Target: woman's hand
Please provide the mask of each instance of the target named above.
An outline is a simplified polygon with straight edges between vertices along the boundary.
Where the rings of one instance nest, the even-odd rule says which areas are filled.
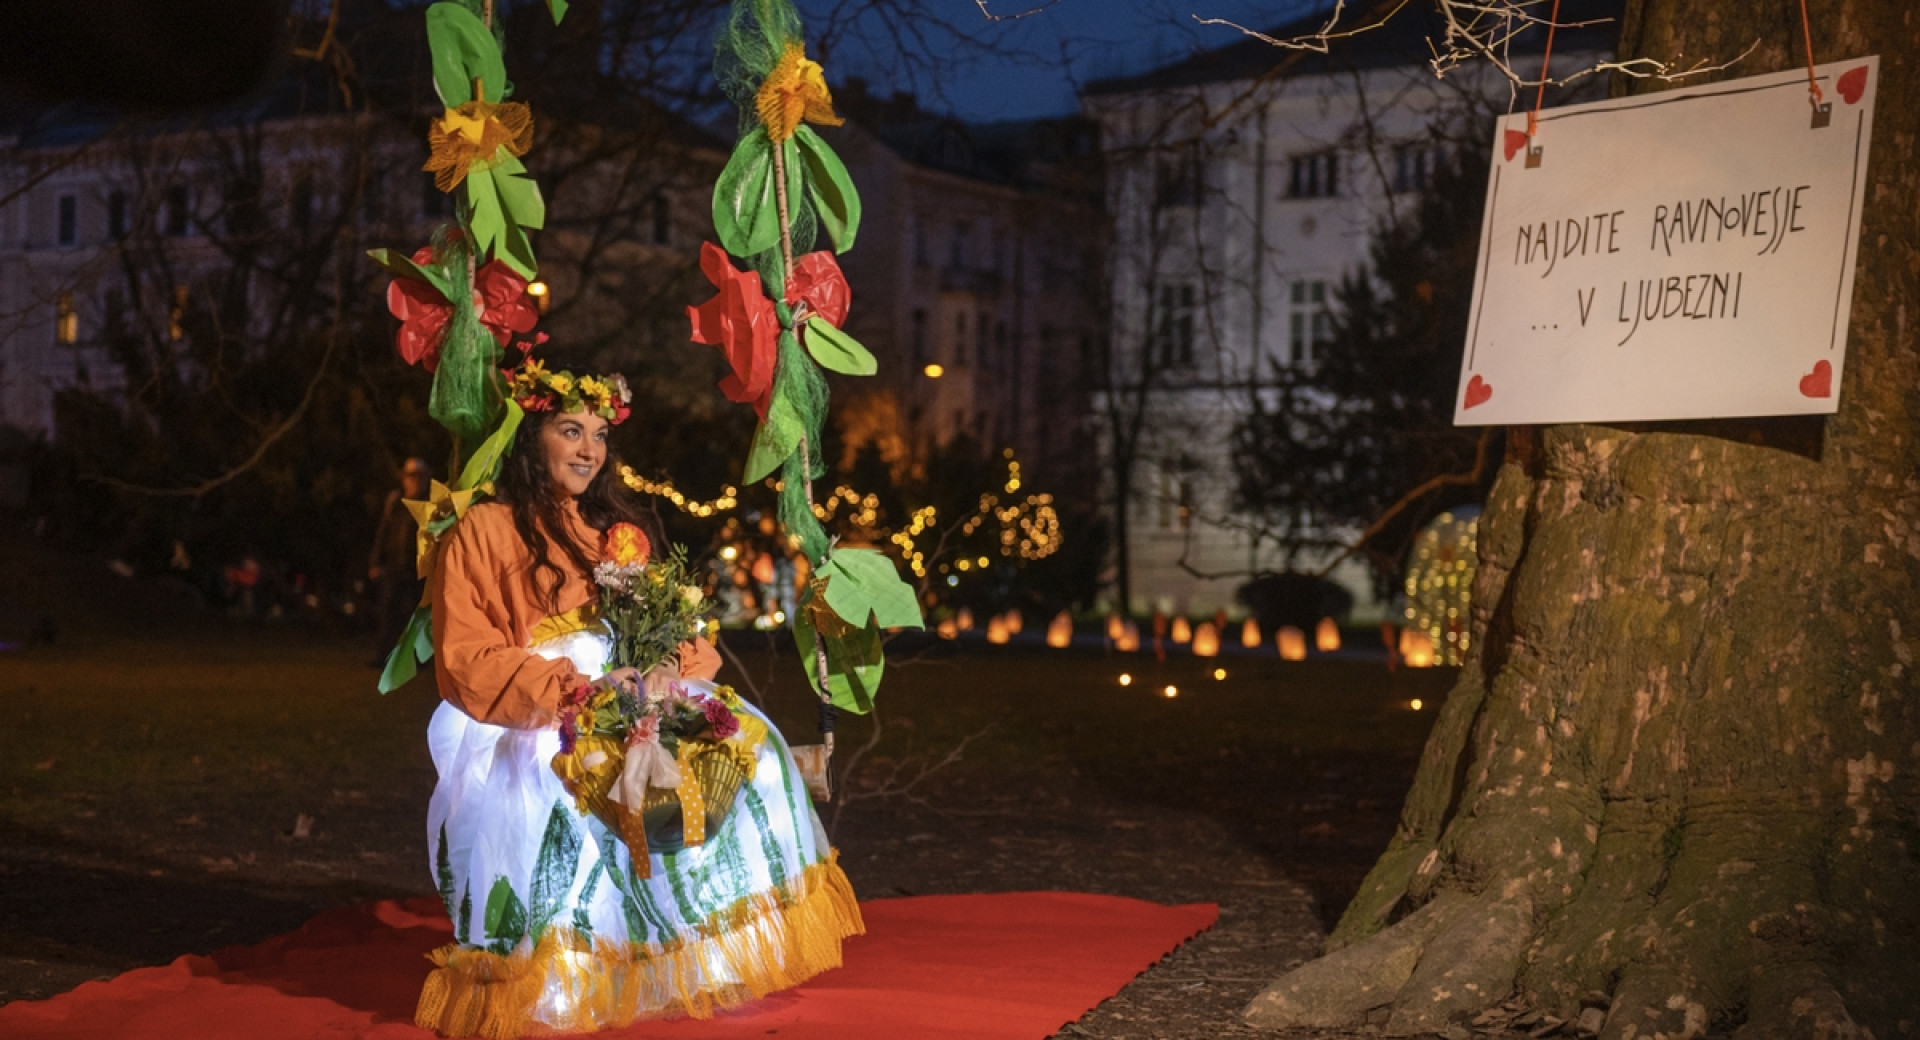
[[[629,693],[638,693],[641,687],[642,677],[637,669],[629,667],[612,670],[603,677]]]

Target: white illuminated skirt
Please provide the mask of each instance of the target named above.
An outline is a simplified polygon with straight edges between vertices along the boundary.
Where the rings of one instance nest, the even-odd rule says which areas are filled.
[[[636,879],[627,846],[600,820],[580,813],[549,763],[560,750],[557,730],[516,730],[479,722],[445,702],[429,724],[428,741],[439,779],[428,810],[430,868],[453,922],[456,942],[434,953],[437,968],[424,987],[415,1021],[444,1035],[504,1037],[588,1031],[670,1013],[700,1017],[793,985],[840,963],[840,940],[861,931],[859,913],[784,740],[772,726],[734,809],[701,845],[650,857],[650,876]],[[605,636],[586,630],[536,645],[533,652],[550,659],[568,658],[583,675],[604,674],[608,651]]]

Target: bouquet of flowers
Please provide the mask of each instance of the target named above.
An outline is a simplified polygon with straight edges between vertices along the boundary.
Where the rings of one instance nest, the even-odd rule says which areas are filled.
[[[689,574],[684,547],[675,545],[664,558],[651,560],[646,536],[633,524],[620,523],[607,530],[601,563],[595,569],[594,580],[599,589],[599,614],[610,631],[613,643],[609,662],[613,668],[632,667],[644,674],[653,671],[704,628],[700,613],[705,595]]]
[[[590,812],[614,829],[631,848],[634,873],[647,878],[649,851],[669,852],[704,842],[706,832],[721,824],[754,769],[755,753],[768,734],[764,723],[746,712],[732,688],[681,675],[678,649],[704,627],[701,589],[690,582],[683,548],[675,547],[666,557],[649,562],[645,536],[630,524],[618,524],[609,530],[594,580],[600,586],[600,612],[612,640],[611,666],[639,669],[643,680],[633,689],[605,680],[579,686],[564,699],[559,714],[560,751],[551,764],[582,812]]]

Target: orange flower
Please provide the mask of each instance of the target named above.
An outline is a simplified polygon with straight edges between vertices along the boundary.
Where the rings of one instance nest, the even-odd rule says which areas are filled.
[[[603,547],[603,559],[622,567],[646,564],[650,553],[650,544],[645,534],[632,523],[617,523],[607,530]]]
[[[791,137],[801,120],[823,125],[841,125],[843,121],[833,112],[831,96],[821,65],[806,58],[800,41],[788,42],[781,57],[758,91],[755,105],[771,140],[777,145]]]
[[[452,192],[476,166],[482,170],[492,168],[503,148],[514,156],[525,155],[532,143],[533,125],[529,108],[524,103],[508,102],[497,104],[476,100],[447,109],[442,117],[434,122],[429,133],[431,157],[422,169],[435,173],[435,184],[442,192]]]

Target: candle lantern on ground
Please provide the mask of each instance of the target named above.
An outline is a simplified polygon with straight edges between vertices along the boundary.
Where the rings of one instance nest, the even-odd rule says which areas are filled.
[[[1071,643],[1073,631],[1072,618],[1068,611],[1062,610],[1052,621],[1047,628],[1046,639],[1048,646],[1056,648],[1067,648]]]
[[[969,607],[961,607],[955,617],[955,625],[959,631],[971,631],[975,627],[973,615]]]
[[[1315,648],[1322,653],[1338,651],[1341,647],[1341,639],[1339,630],[1337,625],[1331,617],[1324,617],[1316,628],[1315,639]]]
[[[1115,641],[1116,650],[1129,653],[1138,651],[1140,644],[1140,636],[1138,626],[1133,621],[1124,621],[1120,635]]]
[[[1292,661],[1303,661],[1306,656],[1305,633],[1295,626],[1283,626],[1278,632],[1276,637],[1279,653],[1283,660]]]
[[[1253,617],[1249,617],[1243,622],[1241,634],[1241,644],[1243,648],[1254,649],[1260,647],[1263,641],[1258,622]]]
[[[1192,637],[1192,630],[1186,618],[1182,617],[1177,617],[1172,620],[1171,633],[1172,641],[1178,644],[1184,644],[1189,643]]]
[[[1211,622],[1201,622],[1194,631],[1191,642],[1192,653],[1198,657],[1213,657],[1218,655],[1220,647],[1218,631]]]
[[[1007,611],[1003,617],[1004,625],[1009,635],[1019,635],[1023,631],[1024,621],[1022,613],[1016,608]]]

